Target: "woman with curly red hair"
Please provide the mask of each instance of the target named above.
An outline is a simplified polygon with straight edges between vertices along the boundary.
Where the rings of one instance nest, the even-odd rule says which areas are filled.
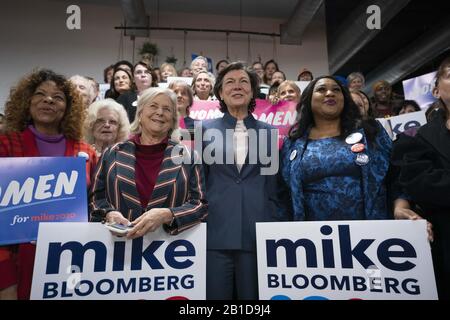
[[[5,108],[6,127],[5,134],[0,135],[0,157],[52,157],[61,156],[72,157],[80,156],[86,158],[86,171],[88,187],[90,183],[90,174],[94,169],[98,158],[93,148],[86,143],[81,141],[83,124],[86,114],[81,98],[75,89],[65,77],[57,74],[50,70],[43,69],[34,72],[20,80],[17,86],[12,89]],[[31,287],[35,250],[35,245],[30,243],[21,243],[23,244],[0,247],[0,298],[10,298],[29,299]]]

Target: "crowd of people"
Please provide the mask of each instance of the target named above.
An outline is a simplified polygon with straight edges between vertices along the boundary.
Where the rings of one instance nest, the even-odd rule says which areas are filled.
[[[44,68],[23,77],[12,90],[5,106],[5,114],[0,116],[0,157],[32,157],[49,156],[82,157],[86,159],[86,187],[89,192],[89,220],[93,222],[120,223],[131,227],[126,238],[134,239],[162,227],[170,234],[177,234],[201,222],[207,222],[207,252],[206,299],[258,299],[255,222],[400,219],[427,219],[439,296],[442,300],[450,298],[450,139],[450,58],[445,59],[438,70],[433,92],[438,101],[430,108],[427,124],[412,134],[401,134],[393,143],[384,128],[374,119],[421,110],[415,101],[405,100],[393,92],[390,84],[382,79],[375,83],[370,97],[363,91],[365,79],[358,71],[343,79],[328,75],[315,78],[310,70],[302,67],[296,81],[310,81],[304,92],[280,70],[276,61],[256,62],[248,66],[240,62],[218,61],[215,75],[209,71],[207,58],[199,56],[192,61],[191,66],[178,72],[172,65],[164,63],[158,70],[144,60],[133,65],[127,61],[120,61],[104,70],[104,81],[111,85],[103,100],[94,79],[78,75],[67,78]],[[36,246],[33,242],[0,247],[0,299],[29,299]],[[231,131],[233,139],[203,139],[201,148],[215,151],[220,161],[195,161],[204,156],[180,142],[179,125],[192,130],[199,121],[190,117],[190,109],[196,100],[217,101],[224,117],[201,122],[204,135],[211,129],[226,136]],[[272,145],[274,127],[258,120],[252,115],[258,99],[268,99],[274,106],[281,101],[296,102],[297,118],[280,150]],[[261,154],[278,162],[276,172],[261,174],[271,164],[261,158]],[[168,77],[192,77],[192,85],[180,80],[168,83]],[[174,154],[183,159],[180,166]]]

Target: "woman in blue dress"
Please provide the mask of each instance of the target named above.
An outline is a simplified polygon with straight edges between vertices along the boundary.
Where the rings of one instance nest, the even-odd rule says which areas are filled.
[[[288,184],[294,220],[349,220],[386,219],[390,218],[387,198],[386,177],[389,167],[391,148],[391,141],[385,130],[374,121],[363,121],[357,107],[353,101],[347,88],[333,77],[325,76],[313,80],[304,92],[301,104],[296,107],[299,115],[282,147],[281,166],[283,179]]]

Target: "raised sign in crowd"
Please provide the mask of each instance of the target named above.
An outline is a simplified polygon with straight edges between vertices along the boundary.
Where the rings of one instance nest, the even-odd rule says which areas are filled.
[[[387,81],[379,80],[366,92],[363,73],[355,72],[347,76],[315,76],[309,69],[301,69],[297,78],[289,81],[274,60],[252,63],[218,61],[214,75],[206,57],[198,56],[180,73],[167,62],[156,69],[144,60],[134,65],[124,60],[106,68],[101,86],[93,78],[77,75],[68,78],[48,69],[38,69],[18,80],[9,94],[0,123],[0,299],[192,299],[207,300],[450,299],[450,56],[431,77],[427,75],[429,92],[422,92],[420,80],[404,82],[405,97],[395,93]]]

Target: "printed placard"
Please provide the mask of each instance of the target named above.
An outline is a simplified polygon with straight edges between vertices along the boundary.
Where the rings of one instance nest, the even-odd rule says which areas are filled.
[[[0,158],[0,245],[20,243],[33,241],[37,239],[38,226],[40,222],[83,221],[87,221],[88,217],[87,208],[86,161],[84,157],[18,157]]]
[[[426,220],[378,220],[376,221],[343,221],[256,223],[257,241],[259,295],[262,300],[304,300],[391,299],[396,300],[437,299],[437,294],[430,248],[427,238]]]
[[[43,300],[78,299],[115,299],[178,300],[205,299],[206,291],[205,277],[206,271],[206,225],[203,223],[175,236],[169,235],[161,228],[142,237],[132,240],[114,236],[102,223],[66,223],[54,224],[42,223],[39,229],[31,295],[31,299]]]

